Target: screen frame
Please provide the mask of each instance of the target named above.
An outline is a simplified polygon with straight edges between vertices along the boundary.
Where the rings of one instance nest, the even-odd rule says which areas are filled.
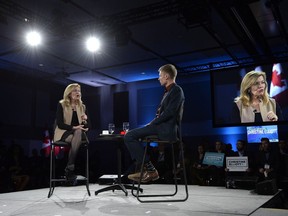
[[[217,87],[221,86],[221,84],[218,85],[215,80],[219,78],[219,74],[227,73],[234,73],[235,78],[236,77],[238,73],[239,78],[241,76],[239,75],[241,70],[245,70],[247,74],[247,72],[254,70],[256,66],[250,65],[249,66],[243,67],[232,67],[224,69],[218,70],[210,70],[210,76],[211,94],[212,124],[214,128],[222,127],[249,126],[270,125],[283,125],[288,124],[288,120],[287,118],[281,121],[273,122],[254,122],[244,123],[238,122],[240,123],[232,122],[220,122],[218,119],[219,115],[217,115],[217,110],[219,110],[219,104],[217,108],[216,101],[219,96],[217,97],[216,93]],[[262,70],[266,73],[267,77],[268,94],[270,87],[273,63],[268,63],[270,64],[262,64],[261,67],[267,67],[265,68],[271,67],[271,71],[268,71]],[[288,73],[287,75],[288,71],[285,74],[285,69],[283,73],[283,65],[282,68],[282,72],[287,81]],[[240,89],[241,80],[240,78],[238,83],[236,83],[232,81],[231,84],[236,85],[238,84]],[[278,62],[284,65],[288,69],[288,63],[286,62]],[[233,101],[232,99],[230,104],[231,108],[232,110]],[[287,109],[288,103],[285,107]],[[287,115],[287,110],[286,110],[285,114]],[[224,96],[225,98],[225,93]]]
[[[264,137],[268,138],[271,143],[274,143],[279,142],[279,128],[277,124],[273,124],[275,125],[259,125],[247,126],[246,129],[246,134],[247,142],[251,144],[256,143],[261,143],[261,138],[265,138]],[[251,135],[249,139],[248,133],[248,129],[250,128],[265,127],[267,126],[270,127],[274,126],[277,132],[277,140],[271,140],[266,132],[266,134],[261,134],[259,133],[258,135],[260,139],[259,141],[252,142],[251,137]]]

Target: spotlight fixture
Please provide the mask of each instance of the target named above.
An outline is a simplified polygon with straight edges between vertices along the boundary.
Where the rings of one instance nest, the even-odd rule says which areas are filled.
[[[98,38],[94,37],[91,37],[87,39],[86,44],[86,48],[91,52],[95,52],[99,50],[100,48],[100,42]]]
[[[41,42],[42,41],[41,36],[38,32],[34,31],[30,31],[32,32],[27,33],[26,38],[27,43],[31,46],[38,46]]]

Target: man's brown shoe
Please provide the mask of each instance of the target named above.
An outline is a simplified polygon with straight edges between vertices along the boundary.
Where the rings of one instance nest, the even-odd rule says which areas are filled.
[[[158,179],[159,179],[159,175],[157,170],[156,169],[153,171],[144,171],[141,181],[142,183],[146,183],[150,181],[154,181]],[[128,179],[138,182],[139,182],[140,178],[140,172],[139,172],[132,174],[128,175]]]
[[[154,181],[159,179],[159,175],[157,170],[156,169],[153,171],[145,171],[143,174],[143,176],[141,180],[142,183],[146,183],[150,181]]]
[[[140,172],[139,172],[132,174],[128,175],[128,179],[138,182],[139,182],[140,176]]]

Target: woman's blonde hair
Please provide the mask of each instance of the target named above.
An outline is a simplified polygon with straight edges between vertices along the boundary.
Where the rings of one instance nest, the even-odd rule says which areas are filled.
[[[81,86],[77,83],[71,83],[73,84],[69,84],[65,89],[63,95],[63,99],[60,100],[60,103],[64,104],[67,107],[71,105],[71,101],[70,96],[72,91],[77,87],[79,87],[81,91]],[[81,94],[80,97],[78,101],[77,102],[77,106],[78,104],[81,108],[83,104],[83,103],[81,99]]]
[[[256,83],[258,78],[261,76],[263,76],[265,83],[264,95],[263,96],[261,99],[265,105],[266,104],[269,102],[268,85],[266,79],[266,73],[261,71],[251,71],[247,73],[242,80],[240,88],[240,96],[236,98],[235,97],[235,102],[239,101],[240,100],[244,106],[248,106],[250,105],[252,101],[251,92],[251,87]]]

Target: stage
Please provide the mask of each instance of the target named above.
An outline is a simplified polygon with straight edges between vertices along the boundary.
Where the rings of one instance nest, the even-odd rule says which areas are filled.
[[[85,186],[56,187],[54,193],[51,198],[47,198],[48,188],[18,192],[0,194],[0,216],[14,216],[18,215],[25,216],[94,216],[120,215],[127,216],[143,215],[168,216],[172,215],[183,216],[224,216],[237,215],[266,216],[270,215],[277,216],[287,216],[288,210],[271,208],[265,208],[265,204],[270,202],[278,196],[281,191],[274,195],[258,195],[249,190],[227,189],[224,187],[203,186],[189,185],[189,199],[185,202],[141,203],[132,195],[130,189],[127,197],[122,191],[106,191],[95,196],[94,192],[106,185],[90,184],[91,197],[88,196]],[[143,185],[144,192],[161,193],[166,192],[174,186],[168,185],[151,184],[149,185]],[[183,195],[185,191],[179,190],[179,196]]]

